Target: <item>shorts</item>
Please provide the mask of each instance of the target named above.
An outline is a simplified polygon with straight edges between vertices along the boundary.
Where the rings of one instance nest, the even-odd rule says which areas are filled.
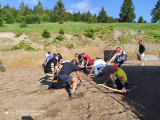
[[[71,82],[73,78],[74,77],[66,74],[63,75],[59,74],[58,77],[59,80],[65,82]]]
[[[115,80],[116,86],[117,84],[117,89],[120,90],[124,87],[123,86],[120,80],[118,78]]]
[[[120,80],[113,74],[113,76],[112,76],[115,81],[116,85],[117,85],[117,89],[120,90],[124,87],[123,86]],[[125,88],[126,86],[126,82],[124,86]]]
[[[143,58],[144,58],[144,52],[143,54],[139,54],[138,57]]]

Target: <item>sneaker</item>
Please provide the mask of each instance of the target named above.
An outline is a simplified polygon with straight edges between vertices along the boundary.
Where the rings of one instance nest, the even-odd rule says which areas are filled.
[[[75,90],[77,90],[81,85],[81,83],[80,83],[78,84],[77,85],[77,86]]]
[[[54,84],[53,83],[49,84],[48,90],[49,89],[53,89],[54,88]]]
[[[113,89],[117,89],[117,86],[115,85],[112,86]]]
[[[76,98],[80,96],[81,95],[75,94],[77,93],[72,93],[71,96],[71,98]]]
[[[144,64],[140,64],[140,66],[144,66]]]

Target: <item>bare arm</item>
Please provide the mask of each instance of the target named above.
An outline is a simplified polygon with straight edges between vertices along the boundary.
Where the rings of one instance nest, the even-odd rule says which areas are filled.
[[[94,66],[93,66],[88,76],[90,76],[92,73],[94,69]]]
[[[54,75],[54,63],[51,63],[51,70]]]
[[[83,81],[79,72],[78,70],[77,73],[79,80],[83,83],[85,81]]]

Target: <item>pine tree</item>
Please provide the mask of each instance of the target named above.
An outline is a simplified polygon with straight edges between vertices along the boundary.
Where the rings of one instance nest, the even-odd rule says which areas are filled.
[[[104,11],[104,7],[103,6],[98,16],[98,22],[106,23],[108,21],[108,17],[105,10]]]
[[[23,1],[22,1],[19,8],[19,11],[22,15],[25,8],[24,3]]]
[[[97,17],[95,13],[93,17],[93,22],[96,23],[97,23]]]
[[[155,8],[153,8],[152,12],[151,10],[151,15],[152,17],[151,22],[154,23],[158,21],[159,21],[160,24],[160,0],[158,0],[157,5],[156,3]]]
[[[138,23],[144,23],[143,18],[141,15],[138,20]]]
[[[133,22],[133,21],[136,17],[135,12],[134,14],[134,9],[135,9],[133,5],[132,0],[124,0],[122,7],[121,5],[121,10],[119,15],[120,17],[120,22]]]
[[[15,23],[14,22],[14,21],[13,17],[9,12],[7,15],[6,13],[5,20],[7,24]]]
[[[54,6],[53,13],[56,15],[53,15],[57,17],[57,21],[64,21],[65,19],[65,10],[66,12],[63,2],[62,4],[62,0],[60,0],[55,4],[58,4]]]
[[[88,9],[88,11],[86,15],[86,20],[84,21],[87,21],[89,23],[93,23],[93,20],[92,15]]]
[[[0,26],[3,26],[3,21],[2,14],[1,3],[0,5]]]
[[[44,10],[41,2],[39,1],[37,6],[34,7],[33,12],[35,14],[37,14],[42,15],[44,12]]]
[[[23,16],[26,16],[32,14],[32,10],[28,8],[30,7],[26,6],[25,5],[23,12]]]

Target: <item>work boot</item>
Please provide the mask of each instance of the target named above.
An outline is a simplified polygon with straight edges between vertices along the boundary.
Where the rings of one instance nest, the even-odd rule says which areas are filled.
[[[76,98],[80,96],[81,95],[79,95],[74,92],[71,93],[71,98]]]

